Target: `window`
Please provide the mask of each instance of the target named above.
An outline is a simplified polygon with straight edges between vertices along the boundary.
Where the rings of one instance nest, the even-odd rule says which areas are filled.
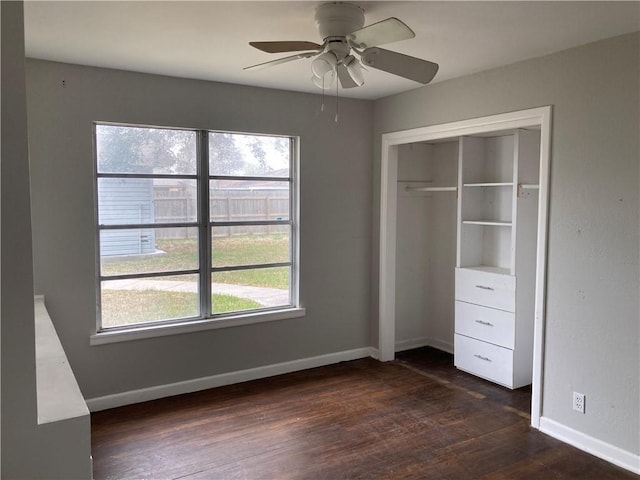
[[[95,124],[95,146],[99,259],[98,266],[98,332],[115,331],[139,326],[166,325],[251,314],[266,314],[297,307],[296,218],[295,139],[288,137],[134,126]]]

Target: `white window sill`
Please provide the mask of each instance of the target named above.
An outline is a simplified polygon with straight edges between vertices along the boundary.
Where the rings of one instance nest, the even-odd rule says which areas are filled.
[[[305,308],[294,307],[275,311],[261,312],[255,312],[219,318],[186,321],[179,323],[148,325],[101,331],[90,336],[90,346],[151,338],[163,336],[182,334],[221,328],[225,328],[294,318],[305,317]]]

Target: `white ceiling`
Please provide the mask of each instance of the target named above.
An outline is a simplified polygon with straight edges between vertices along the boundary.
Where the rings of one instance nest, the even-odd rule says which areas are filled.
[[[299,60],[267,69],[243,71],[243,67],[282,57],[288,54],[267,54],[249,46],[248,41],[289,40],[308,40],[321,43],[313,19],[315,7],[324,2],[310,1],[244,1],[226,2],[204,1],[139,1],[123,2],[69,1],[25,1],[25,31],[27,56],[41,59],[207,80],[299,91],[320,93],[311,83],[310,59]],[[367,1],[355,2],[364,9],[367,25],[391,16],[399,17],[415,31],[416,38],[386,45],[384,48],[436,62],[440,67],[436,82],[547,54],[605,38],[639,30],[640,3],[636,1],[622,2],[493,2]],[[375,70],[368,69],[364,87],[340,91],[342,96],[373,99],[420,87],[417,83]]]

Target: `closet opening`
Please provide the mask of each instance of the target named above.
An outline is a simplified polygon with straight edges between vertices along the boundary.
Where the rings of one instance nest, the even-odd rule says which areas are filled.
[[[392,133],[382,135],[381,178],[381,207],[378,352],[381,361],[394,360],[396,352],[428,345],[453,354],[458,369],[512,389],[531,385],[531,424],[538,429],[541,412],[544,326],[544,308],[551,106]]]

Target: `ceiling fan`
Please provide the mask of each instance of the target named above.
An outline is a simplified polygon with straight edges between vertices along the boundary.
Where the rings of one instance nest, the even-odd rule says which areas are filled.
[[[289,56],[247,67],[245,70],[269,67],[300,59],[315,57],[311,65],[313,84],[324,89],[330,87],[337,76],[342,88],[353,88],[364,84],[363,66],[380,70],[424,84],[429,83],[438,71],[438,64],[378,47],[380,45],[416,37],[415,33],[404,23],[394,16],[364,27],[364,11],[358,6],[350,3],[334,2],[317,6],[315,14],[315,23],[323,40],[322,44],[306,41],[276,41],[250,42],[251,46],[267,53],[299,52]]]

